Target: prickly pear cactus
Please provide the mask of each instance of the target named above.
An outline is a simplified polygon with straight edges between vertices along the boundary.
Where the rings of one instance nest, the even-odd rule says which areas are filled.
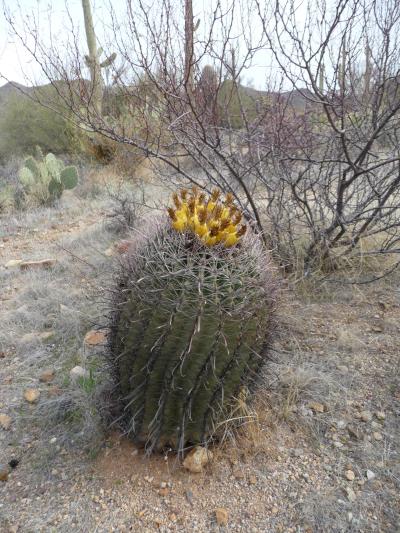
[[[40,204],[52,204],[56,200],[60,198],[65,189],[72,189],[78,184],[78,172],[75,166],[70,166],[64,167],[64,163],[50,152],[44,158],[40,148],[37,148],[36,152],[38,160],[31,156],[26,159],[19,173],[19,178],[26,195],[32,195]]]
[[[114,291],[114,300],[110,341],[111,360],[117,379],[123,426],[134,440],[145,445],[148,452],[168,445],[181,452],[188,444],[203,443],[218,432],[218,427],[229,418],[242,391],[253,383],[263,362],[273,326],[274,297],[275,293],[271,265],[260,240],[242,222],[242,215],[229,195],[222,201],[219,191],[214,191],[208,199],[204,193],[184,190],[174,196],[174,208],[168,208],[168,216],[157,222],[148,236],[133,244],[126,257],[118,287]]]

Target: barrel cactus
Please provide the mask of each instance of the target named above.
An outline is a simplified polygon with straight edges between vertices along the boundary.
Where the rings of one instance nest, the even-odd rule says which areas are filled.
[[[51,204],[61,197],[64,190],[75,188],[78,182],[78,172],[76,166],[64,166],[63,162],[51,153],[49,153],[44,157],[38,149],[37,153],[38,159],[31,156],[26,159],[19,173],[19,178],[26,195],[32,195],[40,204]]]
[[[119,418],[126,432],[137,442],[145,445],[148,452],[168,446],[181,452],[188,445],[207,442],[230,415],[243,392],[251,387],[264,361],[273,326],[275,285],[270,262],[259,237],[247,228],[242,215],[229,194],[223,199],[216,189],[210,197],[196,190],[183,190],[173,196],[174,206],[168,209],[168,215],[154,222],[147,235],[133,241],[125,256],[118,285],[114,288],[110,340],[111,362],[115,372],[121,413]]]

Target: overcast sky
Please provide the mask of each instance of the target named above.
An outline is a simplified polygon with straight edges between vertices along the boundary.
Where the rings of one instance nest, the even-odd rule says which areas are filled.
[[[12,33],[3,13],[0,13],[0,76],[0,85],[6,84],[6,79],[29,85],[29,80],[35,79],[39,82],[47,82],[41,75],[40,70],[24,47]],[[69,24],[65,0],[4,0],[5,4],[14,14],[17,21],[22,17],[17,13],[22,12],[25,16],[32,12],[36,18],[39,12],[43,27],[43,34],[45,34],[50,21],[54,33],[62,36]],[[265,86],[265,80],[268,73],[266,68],[267,56],[261,54],[250,69],[244,73],[243,81],[256,87],[261,88]],[[108,9],[108,0],[92,0],[92,5],[97,35],[99,39],[109,18]],[[81,0],[68,0],[68,10],[72,17],[75,27],[80,27],[83,33],[83,18]],[[211,4],[210,0],[194,0],[194,18],[204,18],[204,13],[210,9]],[[122,11],[126,4],[126,0],[113,0],[112,4],[114,9]],[[253,31],[257,25],[260,30],[260,23],[255,15]],[[183,0],[177,0],[177,5],[183,6]]]

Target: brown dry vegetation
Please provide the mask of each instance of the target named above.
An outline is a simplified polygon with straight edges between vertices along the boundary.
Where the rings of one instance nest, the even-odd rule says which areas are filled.
[[[0,384],[0,412],[12,416],[11,430],[0,430],[0,464],[7,465],[13,458],[19,461],[6,482],[0,482],[0,531],[38,532],[43,531],[216,531],[215,508],[222,507],[228,511],[228,531],[315,532],[368,531],[395,531],[399,529],[400,449],[399,432],[400,380],[398,357],[399,312],[398,276],[370,285],[359,286],[330,284],[314,287],[305,282],[283,290],[279,312],[280,330],[261,380],[257,395],[248,408],[248,420],[236,434],[227,433],[224,444],[214,448],[214,459],[200,475],[185,473],[172,452],[146,459],[141,451],[102,423],[101,411],[108,386],[101,348],[89,349],[82,341],[87,330],[102,322],[105,291],[118,259],[113,244],[124,237],[116,229],[115,220],[104,216],[110,211],[110,198],[92,179],[82,184],[78,196],[66,193],[61,206],[2,218],[0,228]],[[52,270],[25,271],[3,267],[10,259],[40,259],[53,256],[59,261]],[[91,370],[89,381],[74,383],[69,377],[69,370],[77,364]],[[30,406],[23,398],[23,391],[30,386],[41,391],[39,402]],[[55,380],[49,384],[39,382],[40,373],[48,367],[55,369]],[[355,474],[352,482],[345,477],[349,469]],[[153,197],[161,197],[157,187],[151,193]]]

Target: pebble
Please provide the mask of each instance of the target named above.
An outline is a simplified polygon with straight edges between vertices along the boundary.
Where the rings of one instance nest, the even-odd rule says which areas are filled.
[[[41,374],[38,381],[46,383],[53,381],[53,380],[55,376],[55,370],[53,369],[45,369]]]
[[[366,469],[366,476],[369,482],[370,481],[371,481],[375,479],[376,478],[376,474],[372,471],[368,469],[367,471]]]
[[[360,417],[363,422],[370,422],[372,419],[372,414],[370,411],[366,410],[365,410],[360,413]]]
[[[24,391],[24,395],[23,395],[26,401],[30,403],[37,403],[39,399],[40,395],[40,391],[37,389],[29,388]]]
[[[89,372],[85,369],[79,365],[74,367],[70,370],[70,378],[74,381],[78,380],[80,378],[85,378],[89,377]]]
[[[351,488],[347,487],[346,490],[347,497],[350,502],[354,502],[356,499],[356,495],[354,491]]]
[[[15,259],[11,260],[10,260],[4,265],[6,269],[10,268],[14,268],[18,266],[22,263],[23,263],[23,260]]]
[[[386,414],[382,411],[377,411],[375,414],[376,418],[378,418],[378,420],[385,420],[386,418]]]
[[[8,467],[4,465],[0,465],[0,481],[7,481],[8,479],[9,471]]]
[[[212,459],[213,455],[211,451],[205,448],[200,446],[196,446],[186,457],[183,463],[184,468],[188,470],[193,473],[199,473],[203,471],[203,467]]]
[[[107,340],[106,332],[101,330],[92,330],[88,332],[87,332],[84,338],[84,343],[89,346],[93,346],[104,345],[106,344]]]
[[[11,418],[9,415],[2,413],[0,413],[0,425],[4,430],[8,430],[11,426],[12,419]]]
[[[374,432],[373,435],[374,439],[378,441],[382,441],[383,439],[383,437],[381,433],[379,432]]]
[[[227,526],[229,517],[228,515],[228,511],[224,508],[217,508],[215,511],[215,515],[217,523],[220,526]]]
[[[347,480],[352,481],[355,479],[355,474],[352,470],[348,470],[345,472],[345,476]]]
[[[56,265],[57,261],[57,260],[53,258],[48,258],[50,259],[46,259],[35,261],[22,261],[19,265],[21,270],[49,269],[52,268]]]
[[[311,410],[315,412],[322,413],[325,411],[325,407],[322,403],[313,401],[308,403],[308,406]]]

